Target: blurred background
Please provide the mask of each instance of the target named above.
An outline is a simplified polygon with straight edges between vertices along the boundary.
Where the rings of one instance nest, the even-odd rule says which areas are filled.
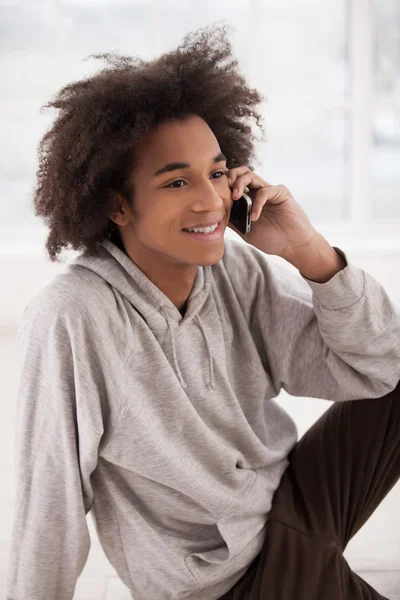
[[[0,311],[0,375],[5,409],[0,425],[0,461],[3,483],[0,504],[0,598],[4,589],[14,501],[14,469],[13,452],[16,394],[19,372],[15,334],[24,307],[66,264],[51,264],[43,251],[47,228],[33,214],[32,195],[36,180],[38,142],[54,119],[54,112],[40,109],[65,84],[100,70],[98,60],[82,61],[87,55],[112,51],[150,59],[177,46],[186,33],[221,20],[235,27],[230,37],[243,74],[267,99],[262,108],[268,141],[258,147],[258,173],[270,183],[286,185],[328,242],[343,249],[351,260],[381,282],[395,303],[400,307],[400,0],[219,0],[0,0],[1,129],[0,156],[0,272],[2,284]],[[351,567],[391,600],[400,599],[400,488],[398,483],[344,552]],[[100,548],[89,516],[92,544],[89,560],[78,582],[75,600],[116,600],[129,597]],[[332,403],[325,400],[291,398],[283,392],[278,400],[295,419],[300,436]],[[276,256],[270,259],[293,268]]]

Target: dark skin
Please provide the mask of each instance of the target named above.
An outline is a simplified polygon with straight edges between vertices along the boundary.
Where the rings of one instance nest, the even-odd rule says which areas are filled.
[[[215,265],[224,255],[224,232],[228,223],[232,200],[231,190],[225,173],[227,169],[225,160],[212,161],[222,152],[217,140],[205,121],[196,115],[185,120],[165,123],[148,133],[136,146],[137,165],[131,177],[135,189],[134,214],[123,196],[117,195],[119,205],[116,211],[110,214],[110,218],[117,224],[126,253],[155,285],[183,312],[194,282],[197,266]],[[218,240],[200,242],[187,235],[182,229],[210,222],[215,223],[221,220],[222,234]],[[156,172],[169,162],[187,162],[190,166],[154,176]]]
[[[135,188],[134,215],[123,195],[117,195],[117,208],[109,216],[117,224],[125,252],[145,274],[174,304],[183,313],[194,282],[197,266],[214,265],[222,259],[224,252],[224,233],[228,225],[246,241],[265,253],[280,256],[298,269],[306,278],[319,283],[325,283],[346,266],[344,259],[338,255],[329,243],[312,225],[306,214],[284,185],[273,186],[245,166],[228,170],[217,139],[205,121],[200,116],[192,116],[182,121],[169,121],[150,131],[136,146],[137,165],[130,176]],[[247,190],[253,202],[252,230],[243,236],[228,222],[233,201],[241,196]],[[220,223],[216,236],[200,240],[188,234],[184,229]],[[187,163],[168,171],[156,174],[166,163]]]

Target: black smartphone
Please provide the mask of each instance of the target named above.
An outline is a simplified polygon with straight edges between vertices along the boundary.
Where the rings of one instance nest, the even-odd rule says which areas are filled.
[[[232,207],[230,215],[230,221],[241,233],[246,234],[250,232],[251,228],[251,221],[252,201],[250,197],[245,193],[244,193],[241,198],[233,201]]]

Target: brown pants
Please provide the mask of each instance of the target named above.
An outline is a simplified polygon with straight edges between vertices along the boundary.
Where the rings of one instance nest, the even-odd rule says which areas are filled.
[[[342,554],[350,540],[365,523],[400,478],[400,383],[394,391],[381,398],[335,402],[304,435],[289,455],[290,463],[274,495],[263,548],[244,575],[230,591],[221,598],[228,600],[375,600],[384,598],[350,568]]]

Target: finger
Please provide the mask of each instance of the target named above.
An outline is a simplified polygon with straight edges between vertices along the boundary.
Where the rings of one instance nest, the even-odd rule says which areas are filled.
[[[241,167],[236,167],[227,171],[227,173],[228,181],[231,187],[234,184],[238,177],[242,175],[247,172],[251,172],[247,166],[239,166]]]
[[[266,188],[263,188],[257,191],[256,197],[253,203],[251,218],[252,221],[257,220],[259,217],[265,204],[268,202],[271,204],[278,204],[282,202],[290,196],[290,192],[282,184],[277,186],[270,186]]]
[[[240,198],[243,194],[242,192],[241,194],[239,190],[238,194],[235,194],[235,197],[232,199],[236,200]],[[248,193],[250,192],[250,188],[244,185],[243,192]],[[233,194],[233,190],[231,190],[232,192]]]
[[[251,171],[248,171],[236,178],[235,182],[232,185],[232,195],[235,200],[241,197],[246,187],[249,191],[250,186],[254,179],[253,175]]]
[[[262,179],[251,171],[248,171],[238,177],[232,186],[232,194],[234,199],[240,198],[243,194],[245,187],[256,190],[269,187],[273,187],[272,185]]]
[[[270,188],[263,188],[257,192],[257,194],[252,206],[251,220],[256,221],[259,217],[261,213],[263,208],[269,199]]]

